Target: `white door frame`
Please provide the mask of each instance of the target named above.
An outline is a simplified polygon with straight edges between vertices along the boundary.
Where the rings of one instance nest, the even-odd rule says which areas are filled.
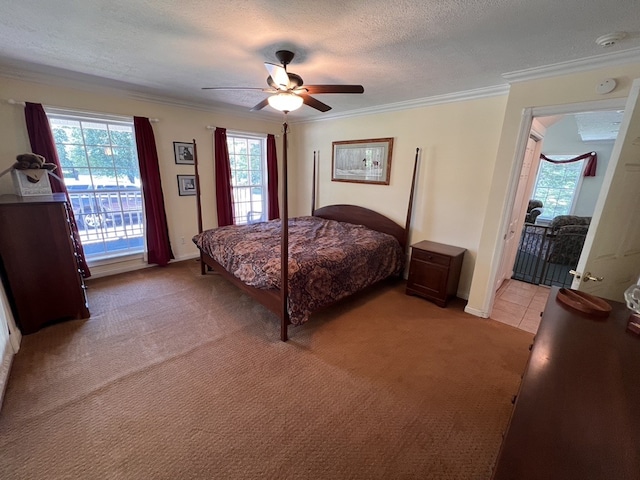
[[[507,197],[502,215],[501,226],[502,230],[500,234],[501,241],[497,244],[494,252],[489,281],[490,286],[496,284],[504,252],[504,239],[509,227],[509,223],[514,205],[517,187],[523,163],[527,143],[529,136],[532,132],[533,118],[538,117],[572,114],[589,111],[624,109],[626,105],[627,97],[597,101],[539,107],[528,107],[523,109],[513,162],[514,167],[512,170],[509,182]],[[492,311],[496,292],[492,287],[487,293],[484,304],[488,306],[487,312],[489,317]]]

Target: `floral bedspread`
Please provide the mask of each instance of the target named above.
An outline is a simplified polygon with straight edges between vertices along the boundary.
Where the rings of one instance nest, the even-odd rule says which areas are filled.
[[[366,227],[308,216],[289,219],[289,312],[291,323],[297,325],[305,322],[311,312],[356,292],[391,275],[400,273],[404,266],[404,254],[399,243],[393,236],[371,230]],[[206,231],[193,237],[194,243],[231,273],[248,285],[261,289],[280,288],[281,220],[246,225],[222,227]]]

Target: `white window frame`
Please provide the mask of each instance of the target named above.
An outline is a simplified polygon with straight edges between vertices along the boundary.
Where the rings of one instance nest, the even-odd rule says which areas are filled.
[[[577,199],[579,196],[584,176],[584,171],[587,163],[584,159],[577,162],[581,162],[581,166],[577,181],[576,181],[572,196],[571,203],[569,210],[566,214],[571,215],[574,213]],[[544,163],[547,163],[556,167],[564,167],[570,164],[554,164],[541,159],[539,163],[538,169],[532,195],[532,198],[537,198],[535,194],[540,180],[540,176]],[[542,212],[538,218],[541,223],[549,222],[559,214],[553,213],[549,213],[550,209],[545,203],[544,199],[540,199],[543,203]],[[547,156],[553,160],[565,160],[577,157],[581,154],[569,154],[571,155],[561,154],[553,155],[547,154]]]
[[[235,154],[232,147],[234,138],[249,141],[260,141],[261,147],[261,159],[260,163],[262,183],[259,185],[237,186],[233,184],[233,178],[231,187],[234,223],[239,225],[261,221],[266,221],[268,213],[268,184],[267,173],[266,144],[267,135],[246,132],[232,131],[227,131],[227,143],[229,154],[230,169],[233,177],[234,167],[233,157]],[[250,206],[248,210],[241,204],[246,204],[246,200],[240,200],[241,190],[249,189],[250,194],[254,187],[259,187],[262,189],[261,202],[261,211],[259,215],[253,214]],[[249,199],[250,205],[253,200]]]
[[[107,265],[112,263],[121,262],[125,260],[146,259],[146,220],[144,216],[144,209],[142,191],[142,184],[140,184],[139,191],[140,210],[136,208],[137,226],[133,228],[126,228],[125,223],[125,215],[130,215],[129,211],[118,210],[114,212],[116,218],[121,220],[122,228],[98,228],[90,232],[88,228],[81,229],[78,224],[81,241],[84,247],[86,261],[89,266]],[[122,124],[130,126],[135,135],[133,117],[121,116],[46,107],[45,112],[49,119],[60,119],[101,124]],[[104,243],[116,238],[123,237],[128,238],[142,237],[142,243],[140,248],[122,250],[97,254],[91,254],[85,243],[100,241]],[[125,199],[131,196],[131,192],[118,188],[101,190],[94,189],[86,192],[90,195],[96,195],[98,199],[102,196],[117,195],[120,199],[121,205],[124,204]],[[69,194],[73,203],[74,192],[69,189]],[[133,151],[137,158],[135,140],[133,144]],[[134,196],[137,205],[138,195]],[[83,139],[83,146],[86,150],[86,146]],[[80,223],[77,218],[75,223]]]

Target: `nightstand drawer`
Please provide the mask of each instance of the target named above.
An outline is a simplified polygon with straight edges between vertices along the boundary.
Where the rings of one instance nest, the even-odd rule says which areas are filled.
[[[441,307],[445,307],[449,299],[454,297],[457,290],[465,249],[429,241],[422,241],[413,245],[406,288],[406,294],[411,295],[418,295],[432,301]]]
[[[450,264],[451,258],[450,256],[441,255],[433,252],[416,249],[413,249],[412,253],[412,257],[415,259],[424,261],[444,266],[448,266]]]

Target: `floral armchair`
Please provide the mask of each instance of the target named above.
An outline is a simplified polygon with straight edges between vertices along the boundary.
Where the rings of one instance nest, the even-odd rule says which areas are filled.
[[[542,213],[543,208],[543,202],[539,200],[533,199],[529,201],[525,218],[525,223],[529,223],[533,224],[536,222],[536,218]]]
[[[549,235],[551,239],[548,262],[575,267],[579,259],[590,223],[592,217],[585,217],[569,215],[561,215],[554,218],[549,226]]]

